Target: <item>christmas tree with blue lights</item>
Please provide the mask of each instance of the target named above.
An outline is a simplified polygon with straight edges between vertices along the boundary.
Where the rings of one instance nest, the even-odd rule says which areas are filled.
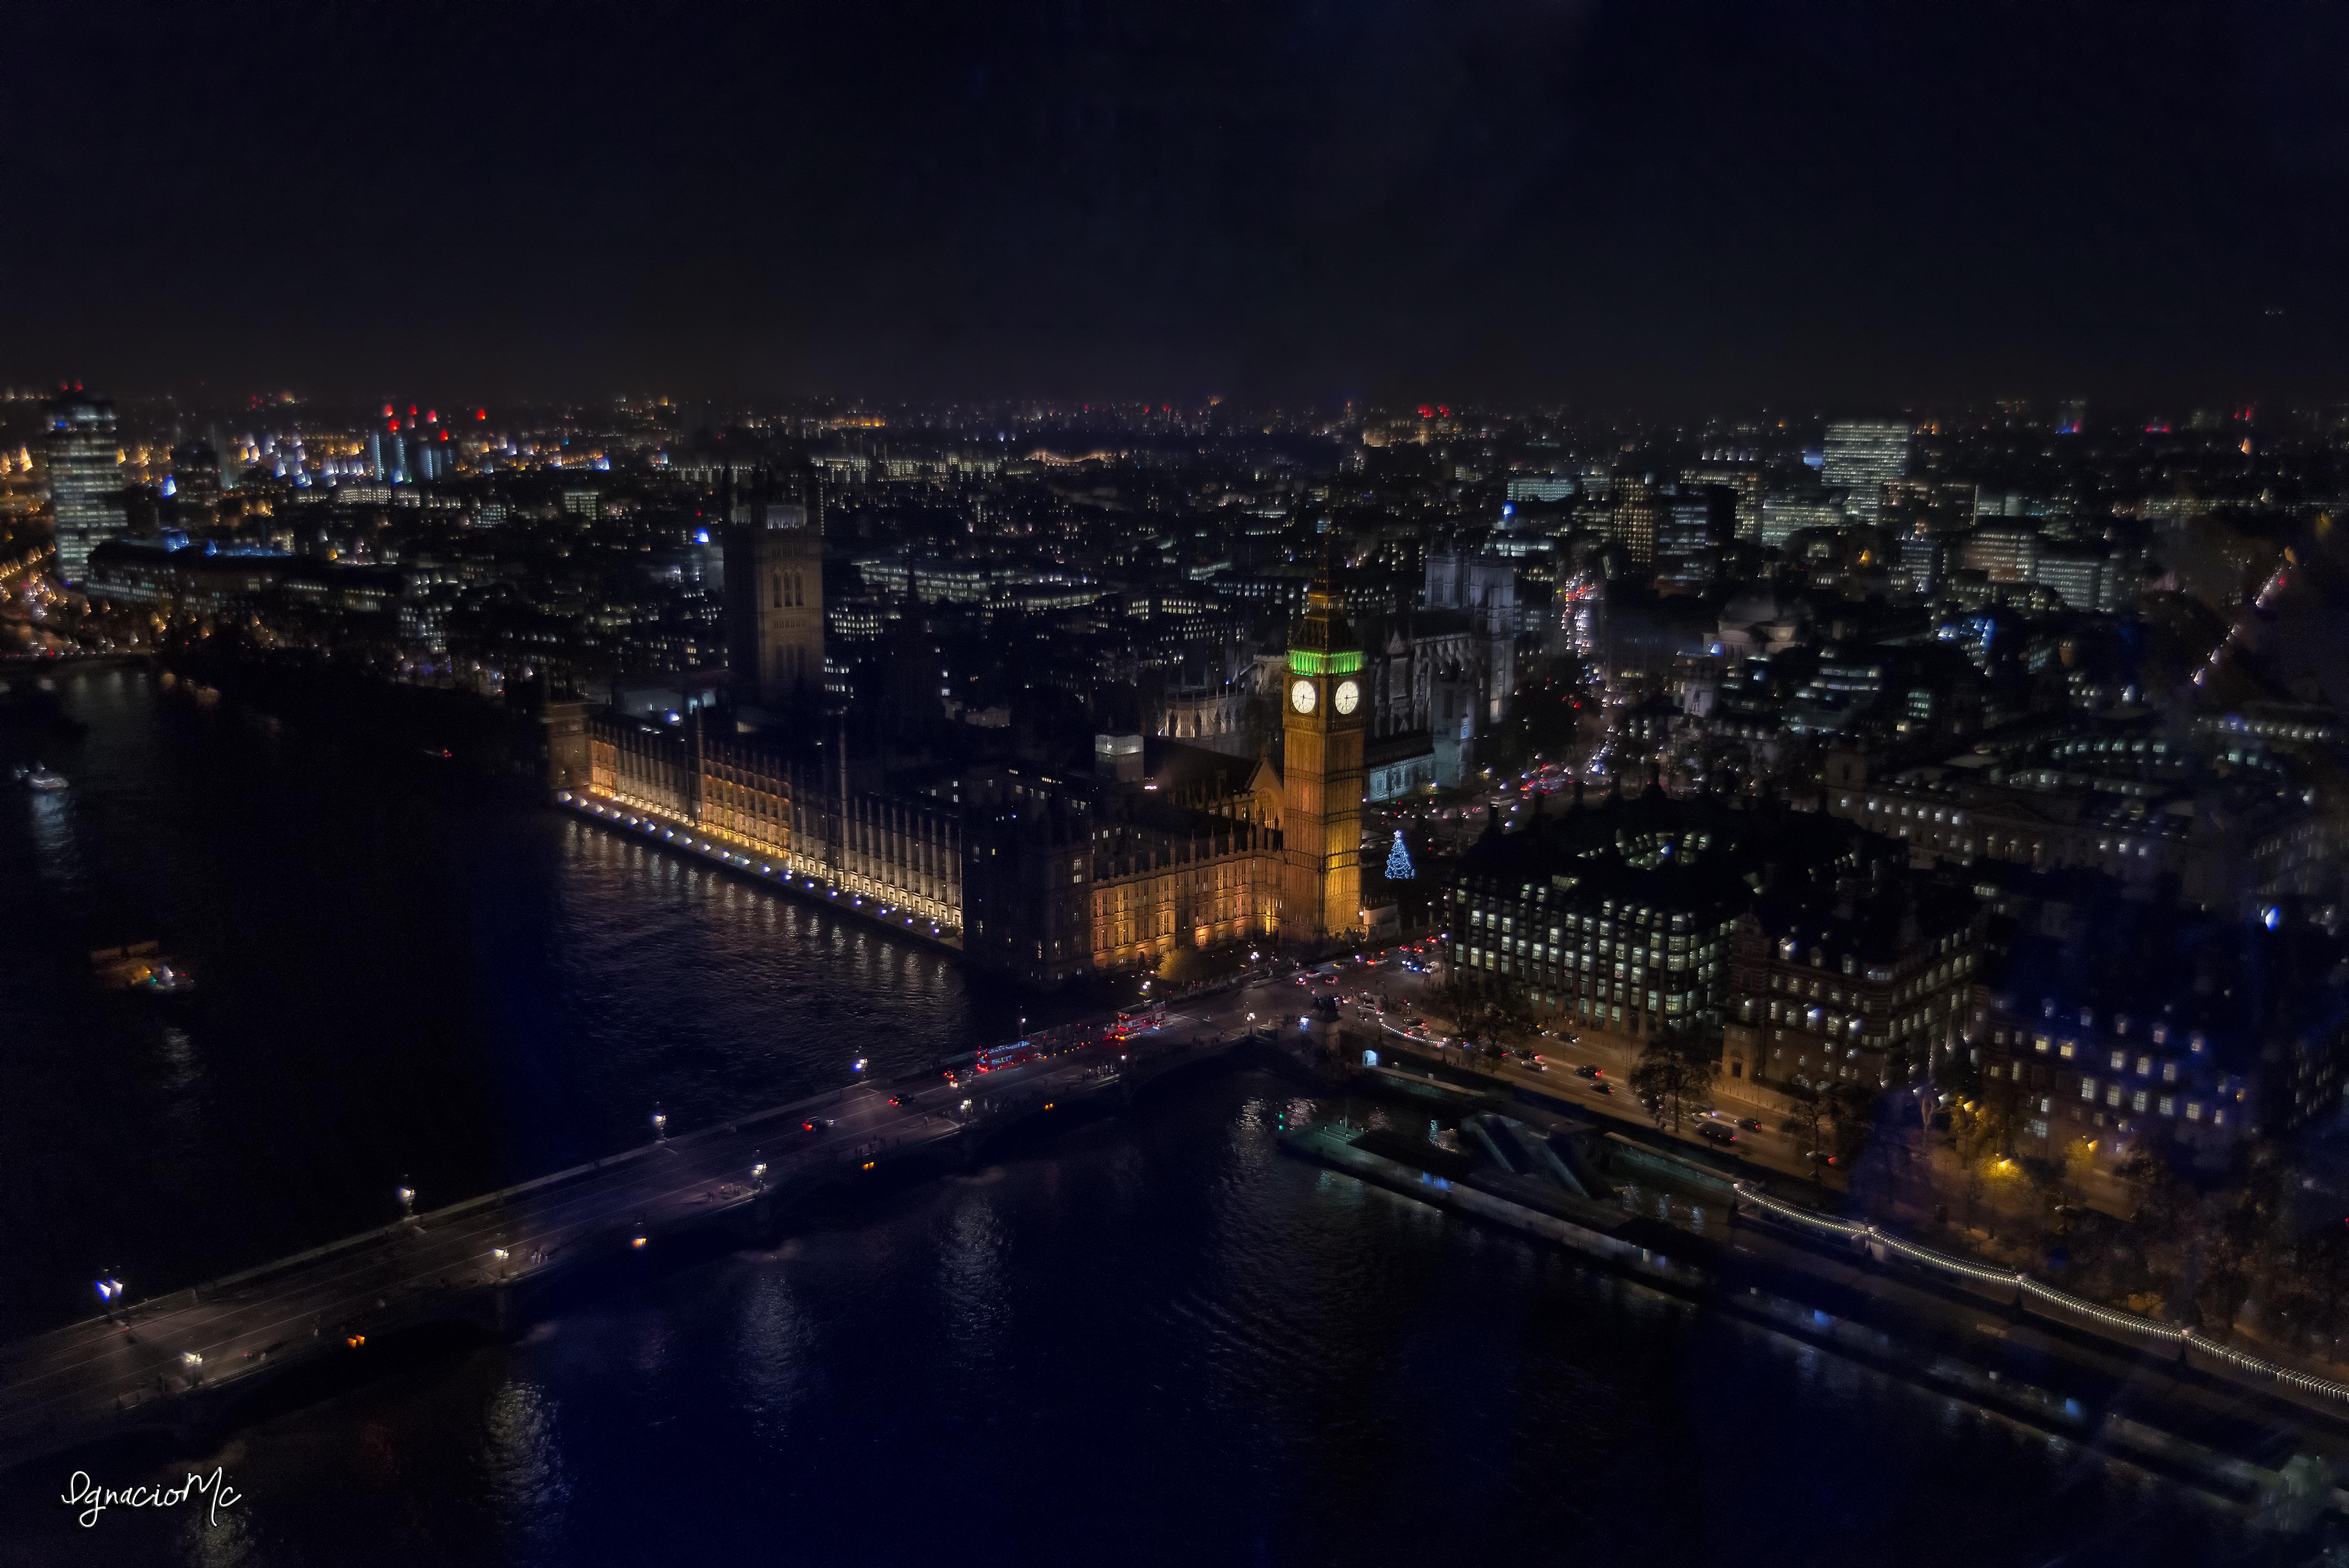
[[[1385,866],[1385,877],[1391,882],[1415,879],[1415,868],[1407,850],[1402,830],[1395,830],[1393,843]]]

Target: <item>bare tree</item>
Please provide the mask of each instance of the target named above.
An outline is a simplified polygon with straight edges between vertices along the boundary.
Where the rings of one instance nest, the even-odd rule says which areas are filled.
[[[1676,1133],[1693,1109],[1708,1100],[1719,1071],[1719,1049],[1702,1034],[1675,1030],[1650,1037],[1630,1076],[1630,1087],[1646,1100],[1659,1127],[1669,1125]]]

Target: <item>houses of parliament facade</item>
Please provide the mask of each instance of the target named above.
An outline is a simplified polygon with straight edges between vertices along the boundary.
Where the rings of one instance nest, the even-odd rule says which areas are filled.
[[[1274,942],[1313,948],[1361,931],[1366,673],[1325,565],[1289,637],[1280,752],[1246,759],[1162,737],[1095,735],[1090,768],[1074,753],[1057,768],[988,743],[988,732],[950,723],[907,725],[903,715],[861,714],[823,697],[822,509],[797,500],[737,505],[724,543],[730,652],[726,697],[649,717],[577,702],[551,704],[544,717],[548,785],[558,802],[605,820],[618,812],[658,831],[688,833],[801,891],[1040,986],[1105,972],[1154,969],[1176,950]]]

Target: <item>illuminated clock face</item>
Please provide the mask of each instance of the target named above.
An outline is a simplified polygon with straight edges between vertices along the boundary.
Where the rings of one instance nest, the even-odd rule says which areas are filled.
[[[1352,714],[1358,704],[1360,696],[1358,685],[1350,679],[1340,683],[1333,693],[1333,705],[1337,713],[1343,715]]]
[[[1294,708],[1301,714],[1311,712],[1316,705],[1317,696],[1313,684],[1309,680],[1299,679],[1293,684],[1290,694],[1290,700]]]

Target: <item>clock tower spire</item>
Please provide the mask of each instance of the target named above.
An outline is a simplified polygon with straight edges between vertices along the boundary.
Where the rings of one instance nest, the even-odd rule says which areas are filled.
[[[1303,616],[1292,629],[1288,655],[1282,778],[1284,793],[1282,936],[1292,941],[1318,942],[1361,928],[1361,824],[1363,792],[1364,657],[1343,614],[1330,537],[1325,534],[1320,562]]]

